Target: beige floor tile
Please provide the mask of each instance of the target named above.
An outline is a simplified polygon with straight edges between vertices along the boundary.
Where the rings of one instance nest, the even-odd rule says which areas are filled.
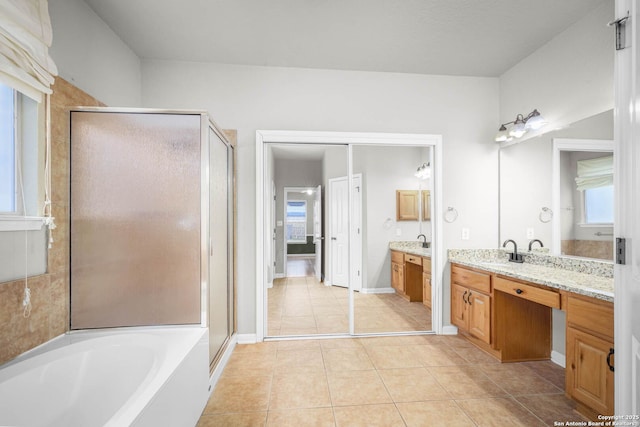
[[[198,422],[197,427],[218,427],[222,426],[227,427],[261,427],[266,425],[267,412],[253,412],[249,413],[239,413],[225,414],[203,415]]]
[[[359,339],[353,338],[338,338],[336,339],[328,339],[320,340],[320,343],[323,350],[333,349],[338,348],[363,348],[363,347]]]
[[[309,409],[278,410],[268,412],[267,426],[284,427],[335,427],[335,420],[332,408],[311,408]]]
[[[359,338],[362,345],[366,347],[381,346],[392,346],[413,345],[426,344],[431,336],[429,335],[417,335],[415,336],[401,336],[379,337],[373,337]]]
[[[305,373],[324,373],[325,369],[322,351],[319,349],[313,349],[309,350],[278,350],[277,355],[275,371],[274,371],[276,375],[282,374]]]
[[[350,406],[334,408],[336,423],[338,427],[346,426],[344,427],[404,427],[404,422],[394,404],[380,404],[378,405]]]
[[[321,349],[321,340],[285,340],[277,342],[277,347],[278,351],[304,350],[317,350]]]
[[[507,392],[512,395],[542,394],[545,393],[560,393],[563,391],[534,372],[525,365],[520,363],[504,363],[501,364],[477,365],[492,381],[499,384]]]
[[[365,349],[361,347],[357,348],[336,348],[323,350],[325,364],[327,371],[341,371],[364,370],[373,370],[374,366],[371,362]]]
[[[475,425],[472,421],[453,400],[444,400],[442,401],[414,402],[408,403],[397,403],[396,405],[405,422],[408,427],[438,426],[459,427],[471,427]]]
[[[535,416],[518,402],[512,398],[493,398],[491,399],[481,399],[459,400],[456,402],[474,422],[479,426],[490,426],[494,427],[513,426],[532,427],[545,425],[542,421]]]
[[[412,346],[367,346],[366,348],[369,356],[374,365],[378,369],[389,369],[398,368],[419,367],[423,366],[414,350]]]
[[[382,379],[394,402],[408,402],[451,399],[451,397],[425,368],[411,368],[407,369],[380,370],[378,372]]]
[[[481,369],[473,365],[459,365],[461,366],[437,367],[426,368],[444,389],[455,399],[494,397],[506,396],[506,392],[492,381],[483,373]]]
[[[515,398],[518,401],[539,418],[547,425],[553,426],[555,421],[573,421],[580,422],[589,420],[575,411],[576,403],[562,394],[543,394],[539,395],[519,396]]]
[[[412,347],[419,361],[422,365],[427,367],[432,366],[440,366],[463,365],[468,364],[468,361],[462,357],[452,349],[444,346],[426,345]]]
[[[283,308],[283,317],[290,317],[313,316],[313,308],[310,303],[290,302],[287,301]]]
[[[223,376],[254,376],[271,375],[275,367],[276,357],[276,352],[256,352],[246,351],[238,352],[234,351],[229,360],[223,372]]]
[[[340,313],[338,314],[331,314],[315,315],[316,323],[318,327],[325,327],[333,325],[342,326],[348,329],[348,315]]]
[[[565,389],[565,369],[551,361],[537,361],[535,362],[524,362],[523,364],[532,370],[545,379],[553,384],[557,387],[561,389]]]
[[[300,316],[294,316],[282,315],[281,326],[283,328],[295,328],[300,329],[309,328],[313,328],[317,327],[314,316],[310,315]]]
[[[207,405],[204,410],[204,414],[240,412],[265,411],[268,407],[272,378],[268,376],[239,377],[223,376],[219,381],[209,400]]]
[[[365,405],[370,404],[388,403],[392,402],[391,398],[377,372],[373,370],[368,371],[350,371],[328,372],[327,377],[333,406]]]
[[[280,409],[301,408],[330,407],[331,403],[327,381],[327,376],[323,373],[306,373],[304,374],[280,375],[273,377],[273,381],[271,389],[271,398],[269,404],[269,410]]]
[[[496,364],[500,363],[498,360],[487,353],[475,347],[453,347],[453,350],[460,356],[465,359],[468,363],[473,364]]]
[[[309,328],[285,327],[283,326],[280,330],[280,336],[304,336],[317,335],[318,331],[317,327]]]
[[[312,311],[314,316],[319,317],[329,315],[347,315],[347,311],[342,307],[336,304],[335,299],[333,305],[323,306],[313,306]]]
[[[278,342],[260,342],[262,343],[248,344],[237,344],[234,350],[234,353],[265,353],[269,354],[277,351],[278,347]]]

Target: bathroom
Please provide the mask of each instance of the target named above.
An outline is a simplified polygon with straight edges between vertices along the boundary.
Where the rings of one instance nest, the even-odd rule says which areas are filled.
[[[449,249],[495,248],[508,238],[518,239],[520,250],[526,249],[525,229],[539,224],[527,225],[519,231],[503,230],[502,153],[493,139],[499,125],[537,108],[547,120],[563,127],[614,108],[614,52],[612,45],[613,30],[602,23],[614,20],[613,2],[591,2],[556,30],[557,36],[541,42],[527,55],[496,73],[455,74],[444,66],[437,73],[403,73],[256,65],[202,59],[193,61],[180,56],[142,55],[136,53],[140,46],[127,45],[130,17],[143,15],[140,11],[103,10],[99,2],[72,0],[49,3],[54,42],[49,51],[58,68],[59,80],[55,82],[51,110],[53,184],[66,178],[56,175],[56,164],[66,166],[68,154],[62,144],[67,132],[67,121],[56,119],[69,106],[96,106],[206,110],[225,129],[237,130],[237,304],[237,340],[241,343],[260,342],[264,335],[265,310],[258,300],[262,242],[258,232],[257,184],[261,179],[256,166],[256,130],[281,129],[326,132],[360,132],[441,135],[441,158],[434,156],[434,173],[441,173],[441,189],[434,189],[434,222],[441,218],[440,240],[434,239],[433,251],[442,254],[434,267],[441,305],[440,314],[434,315],[432,330],[439,334],[451,332],[449,276],[446,254]],[[69,326],[68,252],[66,222],[58,220],[53,245],[47,258],[34,247],[33,259],[47,260],[46,273],[30,280],[34,308],[28,321],[22,317],[23,283],[0,286],[3,321],[1,344],[3,362],[66,332]],[[2,272],[8,271],[21,260],[13,243],[2,247]],[[52,197],[54,218],[68,218],[68,204],[54,184]],[[56,85],[74,92],[76,99],[57,91],[64,99],[55,104]],[[456,221],[443,221],[448,206],[459,212]],[[535,230],[535,235],[549,248],[551,241]],[[416,236],[403,233],[402,240],[413,240]],[[525,136],[523,147],[536,139]]]

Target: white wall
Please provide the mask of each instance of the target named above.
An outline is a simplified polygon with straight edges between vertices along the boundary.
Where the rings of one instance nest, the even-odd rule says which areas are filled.
[[[58,68],[60,76],[105,104],[115,107],[139,107],[141,103],[141,65],[138,57],[95,13],[83,0],[53,0],[48,3],[53,30],[53,42],[50,53]]]
[[[238,251],[249,261],[255,252],[255,130],[263,129],[427,133],[443,135],[444,149],[444,206],[453,206],[459,211],[459,219],[454,223],[445,225],[444,247],[495,247],[498,239],[498,201],[497,146],[492,140],[498,118],[498,80],[493,78],[458,77],[264,67],[144,60],[142,64],[142,100],[144,106],[164,108],[200,108],[208,110],[222,127],[238,129]],[[255,333],[255,301],[256,275],[253,263],[247,261],[238,272],[238,324],[240,333]],[[460,228],[464,226],[471,228],[471,240],[460,241]],[[446,288],[444,322],[449,323],[449,292]]]
[[[613,19],[614,1],[605,1],[603,4],[506,72],[500,78],[500,121],[504,123],[515,119],[518,113],[526,115],[535,108],[551,123],[547,129],[552,129],[557,125],[566,125],[613,108],[614,60],[614,29],[605,25]]]

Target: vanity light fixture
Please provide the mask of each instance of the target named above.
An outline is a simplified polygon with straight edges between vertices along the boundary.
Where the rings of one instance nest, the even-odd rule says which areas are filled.
[[[521,114],[517,115],[515,120],[501,125],[498,132],[495,137],[495,142],[505,142],[510,141],[514,138],[520,138],[527,132],[531,130],[537,130],[543,127],[547,123],[538,111],[539,110],[535,109],[525,117]],[[509,128],[507,128],[508,125],[513,125]]]
[[[419,166],[416,171],[415,176],[419,178],[420,179],[426,179],[430,178],[431,174],[430,166],[430,162],[426,162]]]

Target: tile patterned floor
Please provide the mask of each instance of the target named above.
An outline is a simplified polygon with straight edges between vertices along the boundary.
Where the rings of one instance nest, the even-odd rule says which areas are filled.
[[[574,410],[574,403],[563,394],[564,370],[551,362],[536,362],[501,364],[458,336],[421,336],[383,337],[268,342],[252,345],[238,345],[233,354],[198,423],[199,427],[222,426],[522,426],[549,426],[555,421],[584,421]]]
[[[304,335],[339,333],[348,333],[349,326],[348,313],[348,289],[340,287],[324,285],[311,276],[276,279],[272,288],[268,289],[267,299],[268,303],[267,330],[269,336]],[[355,329],[357,333],[424,331],[431,331],[431,311],[420,302],[410,302],[395,294],[366,294],[354,292]]]

